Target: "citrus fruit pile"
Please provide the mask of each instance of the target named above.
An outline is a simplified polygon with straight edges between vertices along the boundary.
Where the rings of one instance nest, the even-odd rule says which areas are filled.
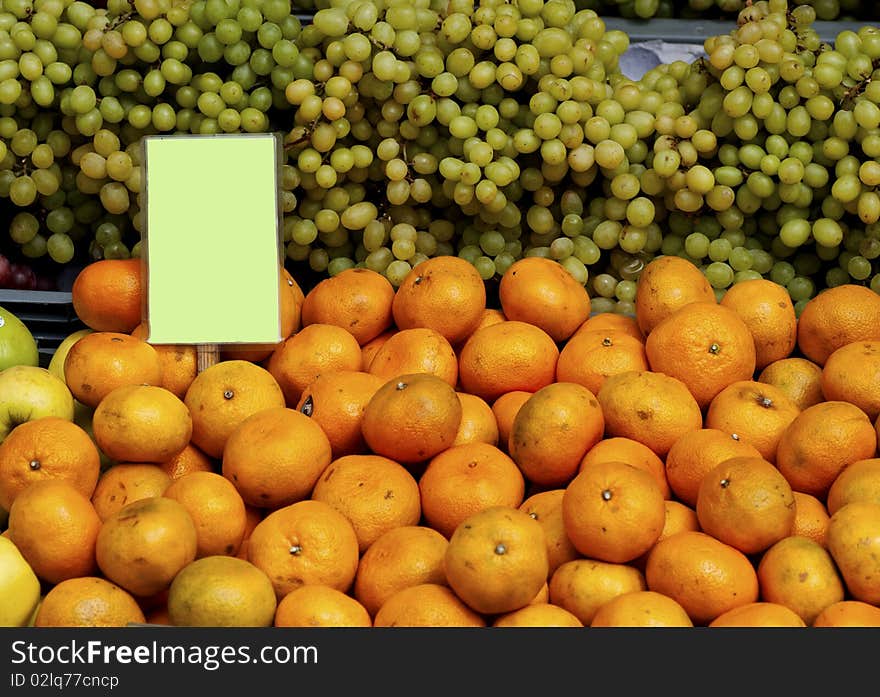
[[[421,262],[395,290],[385,276],[367,269],[348,269],[307,290],[281,267],[283,342],[269,346],[223,346],[218,361],[198,371],[194,346],[148,344],[139,313],[142,277],[137,261],[103,259],[84,268],[73,287],[76,310],[88,326],[56,352],[49,370],[23,365],[0,371],[0,390],[21,380],[20,371],[40,371],[67,395],[54,412],[14,413],[0,439],[0,506],[9,512],[0,577],[22,604],[0,616],[6,623],[42,626],[115,626],[142,622],[180,626],[880,626],[880,456],[880,295],[850,283],[820,292],[797,317],[786,289],[762,278],[738,284],[719,301],[699,268],[678,257],[661,256],[647,264],[638,281],[634,315],[591,312],[588,291],[552,259],[524,258],[503,275],[494,303],[473,264],[451,255]]]

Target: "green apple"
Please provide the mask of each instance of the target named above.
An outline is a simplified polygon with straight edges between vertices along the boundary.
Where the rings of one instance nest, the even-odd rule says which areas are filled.
[[[55,416],[72,422],[74,418],[74,399],[66,384],[45,368],[34,366],[18,365],[0,371],[0,442],[2,442],[13,428],[22,423],[47,416]]]
[[[0,605],[0,627],[25,627],[31,622],[41,598],[41,585],[38,578],[13,542],[5,536],[0,536],[0,595],[4,600]]]
[[[7,309],[0,307],[0,370],[19,365],[36,366],[40,363],[37,343],[28,327],[15,315]]]
[[[92,332],[91,329],[85,328],[73,332],[65,337],[53,353],[48,366],[48,370],[61,379],[65,381],[64,363],[67,355],[71,347],[82,337]]]

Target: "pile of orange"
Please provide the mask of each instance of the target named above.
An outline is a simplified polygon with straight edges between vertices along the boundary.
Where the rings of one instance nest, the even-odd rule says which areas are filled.
[[[638,281],[634,315],[592,314],[589,293],[555,262],[536,257],[516,261],[500,280],[497,308],[487,305],[486,287],[473,266],[458,257],[436,257],[417,265],[396,291],[383,276],[365,269],[344,270],[304,293],[287,271],[281,273],[284,340],[279,345],[225,351],[218,362],[197,373],[193,347],[150,345],[136,311],[137,293],[103,294],[100,288],[137,288],[136,265],[96,261],[74,295],[80,315],[94,331],[73,345],[64,364],[69,391],[91,412],[88,426],[43,418],[18,426],[0,445],[0,505],[10,510],[8,535],[45,585],[38,626],[156,624],[234,626],[880,626],[880,296],[861,286],[843,285],[820,292],[798,316],[785,289],[765,279],[744,281],[717,297],[697,267],[677,257],[660,257],[645,267]]]

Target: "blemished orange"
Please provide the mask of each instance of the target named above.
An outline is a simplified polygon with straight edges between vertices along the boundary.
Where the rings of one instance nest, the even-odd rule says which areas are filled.
[[[34,627],[124,627],[132,623],[139,624],[146,621],[143,611],[134,597],[121,587],[103,578],[96,576],[81,576],[63,581],[50,588],[46,593],[36,614],[34,622]]]
[[[160,463],[165,462],[180,453],[190,441],[193,431],[193,421],[189,409],[181,399],[165,388],[152,385],[123,385],[112,390],[95,409],[92,419],[92,427],[95,441],[101,451],[113,460],[129,462]]]
[[[342,327],[355,337],[361,347],[388,329],[393,321],[391,309],[395,294],[394,288],[384,275],[366,268],[351,268],[321,280],[306,294],[302,306],[302,327],[314,324],[328,324]]]
[[[321,474],[333,459],[330,441],[317,423],[301,412],[282,406],[258,410],[246,418],[230,433],[223,452],[221,468],[222,475],[231,481],[246,504],[269,509],[279,508],[307,498]]]
[[[65,359],[64,370],[66,382],[75,399],[92,408],[97,407],[100,401],[115,388],[126,385],[149,385],[158,386],[162,384],[163,367],[159,354],[153,346],[140,339],[128,334],[96,331],[84,336],[71,347]]]
[[[305,389],[318,375],[335,370],[346,370],[359,371],[362,366],[361,348],[354,336],[346,330],[338,326],[324,323],[315,323],[304,327],[277,346],[264,364],[281,389],[287,406],[295,407]]]
[[[75,577],[93,575],[96,570],[95,545],[101,521],[88,498],[68,482],[61,480],[46,480],[32,483],[14,500],[9,511],[8,526],[12,540],[38,577],[51,585]]]
[[[643,443],[660,457],[664,457],[674,442],[686,432],[703,427],[703,415],[697,402],[684,383],[674,377],[651,371],[632,371],[611,376],[605,380],[602,388],[596,396],[601,406],[605,422],[606,436],[629,438]]]
[[[173,480],[159,465],[144,463],[116,463],[102,473],[91,497],[91,501],[101,520],[105,520],[129,503],[145,498],[156,496],[162,496]]]
[[[803,619],[792,610],[784,605],[766,601],[759,601],[732,609],[717,617],[708,624],[709,627],[803,627],[807,626]]]
[[[739,440],[756,448],[762,457],[772,463],[776,462],[778,444],[783,432],[802,411],[782,390],[772,385],[748,380],[733,383],[717,394],[706,410],[704,426],[736,436]]]
[[[796,509],[795,521],[790,534],[809,538],[824,546],[826,533],[830,515],[824,503],[816,497],[802,492],[794,491],[793,494],[795,499]]]
[[[873,424],[862,410],[848,402],[836,401],[826,401],[808,408],[801,412],[782,433],[778,443],[776,465],[794,489],[822,498],[827,495],[828,489],[845,467],[858,460],[871,458],[876,455],[877,437]]]
[[[182,399],[192,381],[198,372],[196,347],[191,345],[171,344],[150,344],[156,351],[159,357],[162,369],[162,377],[159,385],[167,389]],[[148,325],[144,321],[131,332],[131,336],[147,342],[148,334]]]
[[[590,316],[587,320],[585,320],[571,337],[573,338],[581,333],[595,331],[622,333],[626,334],[643,342],[644,336],[639,326],[635,316],[613,312],[600,312]]]
[[[831,515],[826,533],[827,548],[847,588],[849,597],[876,605],[880,605],[880,588],[876,581],[880,573],[880,504],[862,501],[855,501],[846,504]]]
[[[695,625],[706,625],[727,610],[759,600],[759,587],[756,571],[748,557],[738,550],[701,531],[683,531],[659,541],[649,553],[644,571],[648,589],[670,596],[682,605]]]
[[[583,623],[571,612],[561,607],[548,602],[534,603],[514,611],[500,615],[493,621],[492,626],[497,627],[584,627]]]
[[[374,453],[405,464],[426,461],[451,446],[458,431],[462,413],[461,403],[454,388],[441,378],[428,373],[403,374],[389,380],[378,389],[365,407],[362,425],[362,432],[369,449]]]
[[[421,583],[398,590],[386,600],[373,617],[373,627],[485,627],[487,623],[485,618],[467,605],[446,585],[431,583]]]
[[[761,370],[771,363],[789,357],[797,346],[797,320],[792,299],[787,288],[768,279],[761,278],[748,280],[736,283],[727,289],[719,304],[732,310],[741,318],[748,328],[754,340],[756,352],[756,369]]]
[[[477,442],[497,445],[499,441],[499,433],[497,421],[491,406],[484,400],[478,396],[463,392],[458,392],[458,396],[462,406],[462,416],[458,431],[452,445],[458,445]]]
[[[369,400],[385,381],[377,376],[363,371],[338,370],[321,374],[305,388],[295,408],[310,418],[321,427],[330,442],[332,454],[336,457],[363,452],[366,447],[361,428],[364,410]]]
[[[844,600],[827,606],[816,618],[811,626],[815,627],[880,627],[880,607],[856,600]]]
[[[798,408],[802,410],[824,400],[821,385],[822,367],[808,359],[798,356],[791,356],[773,362],[766,366],[759,374],[757,378],[758,382],[770,384],[782,391]]]
[[[500,614],[513,611],[529,604],[547,580],[549,568],[543,529],[537,521],[521,510],[504,506],[494,506],[475,513],[464,520],[455,530],[450,538],[444,557],[444,567],[449,586],[469,607],[482,614]]]
[[[216,463],[196,446],[191,442],[186,445],[182,451],[175,456],[159,465],[172,479],[176,479],[185,474],[197,471],[215,471]]]
[[[167,590],[177,573],[196,558],[197,546],[197,531],[191,516],[183,505],[176,501],[163,497],[151,497],[128,504],[102,523],[96,542],[96,556],[98,567],[104,576],[135,596],[148,597]]]
[[[829,355],[822,369],[821,386],[823,396],[826,401],[847,401],[862,409],[873,422],[880,414],[880,340],[854,342],[840,347]]]
[[[77,275],[71,288],[71,298],[73,310],[77,316],[87,327],[100,332],[130,332],[142,320],[143,282],[142,260],[135,258],[130,259],[103,259],[87,264]]]
[[[561,564],[551,576],[548,583],[549,589],[549,601],[571,612],[586,626],[590,624],[599,608],[608,601],[617,596],[629,592],[645,590],[647,586],[643,572],[631,565],[605,562],[592,559],[579,558]]]
[[[31,483],[48,479],[67,480],[86,497],[91,497],[100,474],[100,453],[87,432],[77,424],[62,418],[48,416],[24,422],[14,427],[0,444],[0,507],[8,511],[16,496]]]
[[[530,482],[543,487],[555,487],[565,485],[574,477],[585,454],[602,439],[605,428],[604,415],[594,393],[580,384],[568,382],[556,382],[538,390],[521,406],[514,419],[508,442],[508,452]]]
[[[789,536],[772,545],[760,558],[757,569],[761,599],[785,606],[796,613],[807,625],[811,625],[820,612],[830,605],[844,599],[846,590],[842,579],[829,552],[816,541],[800,536]]]
[[[248,560],[266,573],[272,581],[279,600],[298,587],[311,584],[323,584],[347,593],[355,578],[359,557],[358,539],[354,528],[348,519],[327,503],[306,499],[270,512],[257,525],[251,533],[248,544]]]
[[[651,590],[643,590],[626,593],[616,596],[599,607],[592,620],[590,627],[692,627],[693,623],[684,608],[672,598]]]
[[[566,533],[562,510],[562,502],[565,491],[564,487],[540,491],[532,494],[521,503],[519,508],[537,521],[544,529],[548,558],[549,567],[548,574],[552,576],[558,567],[564,563],[579,558],[580,554],[574,546]]]
[[[247,417],[260,410],[273,407],[282,407],[286,405],[284,395],[277,381],[267,369],[248,361],[240,360],[226,360],[213,364],[199,373],[187,391],[184,402],[190,411],[193,423],[192,443],[210,457],[221,458],[225,444],[231,432]]]
[[[854,501],[864,501],[880,503],[880,458],[875,457],[854,461],[843,469],[837,476],[827,492],[826,505],[828,514],[832,515],[844,505]]]
[[[423,373],[437,376],[455,388],[458,378],[458,360],[452,345],[444,336],[434,329],[425,327],[414,327],[397,331],[384,342],[375,353],[367,371],[385,381],[402,374]]]
[[[219,555],[235,556],[243,539],[247,524],[246,506],[240,494],[231,482],[220,474],[213,472],[192,472],[172,481],[163,495],[180,503],[187,509],[196,527],[197,537],[197,558]]]
[[[597,331],[579,331],[566,342],[560,352],[557,364],[556,380],[560,382],[574,382],[582,385],[596,394],[609,375],[634,370],[648,370],[649,366],[643,341],[619,330]]]
[[[411,473],[401,464],[382,456],[366,454],[352,454],[335,459],[326,467],[313,488],[311,498],[328,504],[348,518],[355,530],[361,555],[384,533],[396,527],[415,525],[421,520],[420,492],[418,483]]]
[[[702,409],[705,408],[718,392],[734,382],[753,379],[756,363],[755,343],[747,325],[734,310],[713,301],[688,303],[670,314],[653,328],[645,342],[645,352],[651,370],[669,375],[683,381]]]
[[[422,514],[427,524],[448,538],[465,519],[479,511],[492,506],[518,507],[523,501],[525,490],[525,479],[513,460],[496,446],[483,443],[473,443],[453,446],[432,458],[418,480]]]
[[[486,286],[473,264],[458,256],[449,255],[433,257],[419,264],[408,273],[394,294],[392,309],[394,322],[399,329],[429,328],[438,332],[452,345],[458,344],[468,337],[479,325],[486,306]]]
[[[644,444],[630,438],[620,437],[611,437],[602,439],[589,449],[582,459],[579,466],[579,472],[596,463],[604,461],[621,461],[646,471],[654,476],[663,493],[664,497],[668,499],[672,493],[667,478],[664,460],[658,456]]]
[[[645,265],[639,276],[635,301],[635,312],[638,325],[643,334],[647,337],[656,325],[674,311],[686,304],[697,301],[716,302],[714,291],[705,276],[696,265],[680,257],[667,255],[653,259]]]
[[[367,609],[372,618],[388,598],[404,588],[425,583],[446,585],[446,578],[443,559],[449,540],[435,529],[422,525],[394,527],[382,534],[361,556],[351,594]]]
[[[663,492],[651,474],[624,462],[603,461],[583,470],[566,486],[562,502],[562,512],[566,533],[574,546],[583,556],[614,563],[624,563],[634,560],[652,547],[658,540],[663,528],[666,516]]]
[[[371,364],[376,352],[383,346],[386,341],[398,331],[395,327],[392,327],[365,344],[361,347],[362,363],[361,370],[368,372]]]
[[[459,379],[463,390],[481,397],[489,402],[493,402],[503,394],[514,391],[534,392],[555,381],[556,367],[560,350],[551,336],[538,327],[521,321],[507,320],[478,329],[467,340],[459,353]]]
[[[498,440],[497,445],[502,449],[507,450],[510,434],[515,417],[521,407],[534,392],[519,390],[515,390],[501,395],[492,402],[491,405],[498,427]]]
[[[319,584],[303,585],[285,595],[278,604],[274,619],[274,627],[372,627],[372,620],[366,609],[358,600],[335,588]]]
[[[798,347],[804,356],[821,366],[836,349],[853,342],[880,340],[880,296],[868,287],[850,283],[824,289],[806,303],[798,318],[797,337]]]
[[[521,258],[513,263],[502,276],[498,288],[499,299],[502,311],[509,320],[523,321],[541,328],[557,342],[566,341],[590,315],[591,306],[589,294],[585,286],[577,281],[562,265],[552,259],[536,256]]]

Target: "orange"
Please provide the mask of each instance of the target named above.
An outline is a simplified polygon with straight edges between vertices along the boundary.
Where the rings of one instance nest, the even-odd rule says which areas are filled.
[[[243,539],[247,524],[246,506],[240,494],[229,480],[219,474],[212,472],[192,472],[173,481],[164,492],[165,497],[178,501],[187,509],[196,527],[197,537],[197,558],[219,555],[235,556]]]
[[[100,332],[131,332],[142,319],[143,283],[142,260],[133,258],[114,260],[104,259],[87,264],[77,275],[71,288],[71,297],[73,309],[77,316],[87,327]]]
[[[583,623],[571,612],[559,606],[545,602],[540,603],[534,603],[514,611],[500,615],[492,622],[493,627],[584,627]]]
[[[335,457],[363,452],[366,447],[361,428],[364,410],[369,400],[384,382],[380,377],[362,371],[339,370],[321,374],[305,388],[295,408],[310,418],[321,427],[330,442],[332,453]]]
[[[790,534],[809,538],[824,546],[827,526],[831,516],[825,506],[817,497],[801,492],[793,491],[796,507],[795,521]]]
[[[16,425],[0,444],[0,507],[8,511],[16,496],[31,483],[48,479],[55,479],[69,482],[86,497],[91,497],[98,480],[101,466],[99,451],[85,430],[71,421],[58,417],[42,417]]]
[[[591,623],[590,627],[692,627],[693,623],[684,608],[675,599],[651,590],[642,590],[621,594],[611,599],[599,607]]]
[[[99,479],[91,498],[91,502],[102,521],[107,519],[128,503],[149,497],[162,496],[172,481],[171,477],[158,465],[142,463],[118,463],[105,470]]]
[[[42,601],[35,617],[34,627],[124,627],[131,623],[139,624],[146,621],[142,610],[132,595],[112,582],[96,576],[82,576],[63,581],[49,589]]]
[[[807,625],[811,625],[820,612],[830,605],[844,599],[845,587],[831,556],[825,548],[814,540],[798,536],[789,536],[772,545],[760,558],[757,569],[761,599],[785,606],[796,613]]]
[[[873,422],[880,414],[880,340],[854,342],[840,347],[829,355],[822,369],[821,384],[822,393],[825,400],[850,402],[864,411]]]
[[[356,532],[360,553],[364,552],[384,533],[393,528],[418,524],[421,518],[420,492],[418,483],[411,473],[399,463],[382,456],[353,454],[341,457],[332,461],[323,472],[313,488],[311,498],[328,504],[348,518]]]
[[[452,445],[459,445],[469,443],[480,442],[495,445],[499,443],[499,433],[497,421],[491,406],[484,400],[478,396],[463,392],[458,392],[458,396],[462,406],[462,416],[458,431]]]
[[[789,425],[781,435],[777,450],[776,465],[794,489],[822,498],[843,469],[855,461],[875,457],[877,445],[877,436],[872,423],[861,409],[847,402],[837,401],[826,401],[805,409]]]
[[[784,605],[765,601],[760,601],[734,608],[717,617],[709,623],[708,627],[803,627],[807,626],[801,617]]]
[[[579,331],[567,341],[561,350],[557,364],[556,380],[579,383],[594,393],[598,392],[606,378],[610,375],[633,370],[637,371],[649,369],[644,342],[618,330],[600,331]]]
[[[577,281],[564,267],[554,260],[536,256],[522,258],[513,263],[502,276],[498,288],[501,309],[509,320],[524,321],[542,329],[558,342],[568,339],[589,316],[591,307],[590,298],[586,287]]]
[[[643,572],[631,565],[604,562],[592,559],[574,559],[560,565],[549,579],[549,601],[573,613],[586,627],[590,624],[599,608],[608,601],[621,594],[647,589]]]
[[[362,604],[354,598],[335,588],[317,584],[300,586],[289,593],[278,603],[274,619],[274,627],[372,627],[372,619]]]
[[[523,475],[512,459],[497,447],[483,443],[471,443],[451,447],[431,459],[419,479],[422,513],[427,524],[448,538],[465,519],[479,511],[492,506],[518,507],[523,501],[525,486]]]
[[[644,266],[638,278],[635,305],[636,320],[644,336],[648,336],[656,325],[675,310],[691,302],[698,301],[715,302],[715,294],[709,282],[697,266],[687,260],[674,256],[662,256],[654,259]]]
[[[701,530],[747,554],[761,552],[790,534],[796,517],[796,504],[791,487],[776,467],[759,456],[738,456],[723,461],[704,475],[698,491],[696,510]]]
[[[88,498],[68,482],[61,480],[46,480],[32,483],[14,500],[9,511],[8,526],[11,539],[38,577],[50,584],[55,584],[70,578],[91,575],[96,571],[95,544],[102,522]]]
[[[174,344],[151,344],[158,354],[162,369],[162,377],[159,385],[167,389],[182,399],[198,371],[197,364],[197,351],[195,346]],[[143,321],[130,333],[133,337],[146,341],[148,337],[148,325]]]
[[[752,379],[756,364],[755,344],[748,327],[734,310],[714,302],[691,302],[672,312],[652,329],[645,342],[645,351],[651,370],[678,378],[686,385],[701,407],[705,408],[718,392],[734,382]]]
[[[404,588],[425,583],[446,585],[446,578],[443,561],[448,542],[447,538],[435,529],[421,525],[393,527],[378,537],[362,555],[359,562],[352,592],[354,596],[373,617],[387,599]]]
[[[224,360],[210,366],[199,373],[187,391],[184,402],[189,409],[193,420],[192,443],[210,457],[220,459],[227,439],[236,426],[248,416],[262,409],[285,406],[284,395],[277,381],[265,368],[244,360]]]
[[[565,488],[557,488],[538,492],[531,495],[520,504],[519,508],[533,518],[543,527],[547,549],[549,568],[548,574],[552,575],[559,566],[580,556],[566,533],[563,515],[562,502],[565,492]]]
[[[515,391],[533,392],[554,382],[559,350],[553,339],[539,327],[517,320],[508,320],[478,329],[465,342],[459,356],[459,377],[463,391],[477,395],[489,402],[493,402],[504,393]]]
[[[494,506],[471,515],[458,526],[450,538],[444,557],[444,566],[449,587],[470,607],[481,614],[500,614],[513,611],[529,604],[547,580],[549,570],[543,528],[537,521],[521,510],[504,506]]]
[[[526,479],[539,486],[554,487],[566,484],[574,477],[586,452],[603,439],[605,420],[595,395],[588,389],[576,383],[557,382],[537,390],[522,406],[513,421],[508,443],[508,451],[523,473]]]
[[[605,460],[583,470],[567,485],[562,502],[562,512],[566,532],[573,545],[583,556],[608,562],[621,563],[632,561],[652,547],[659,538],[666,516],[663,493],[652,474],[623,462]]]
[[[635,317],[631,315],[612,312],[600,312],[590,316],[587,320],[582,323],[571,338],[585,332],[599,331],[604,332],[624,333],[643,342],[644,336]]]
[[[516,415],[521,407],[534,392],[519,390],[515,390],[503,394],[498,397],[492,402],[491,407],[497,423],[499,435],[497,445],[506,451],[508,444],[513,422]]]
[[[679,501],[666,499],[664,503],[665,507],[665,519],[663,528],[657,542],[682,531],[701,531],[697,512],[692,508]],[[644,572],[650,549],[630,563]]]
[[[846,504],[831,515],[826,533],[827,548],[837,567],[844,582],[850,598],[870,603],[874,605],[880,605],[880,588],[876,581],[880,573],[880,504],[871,502],[855,501]]]
[[[730,434],[757,449],[762,457],[772,463],[776,462],[778,444],[783,432],[800,413],[800,409],[781,389],[769,384],[747,380],[733,383],[722,390],[712,401],[706,411],[704,426]]]
[[[608,377],[597,395],[604,416],[607,436],[629,438],[643,443],[660,457],[664,457],[674,442],[686,432],[703,427],[703,418],[699,405],[684,383],[674,377],[651,371],[631,371]]]
[[[756,571],[749,559],[740,551],[701,531],[683,531],[659,541],[649,553],[645,570],[645,576],[648,588],[673,598],[682,605],[695,625],[706,625],[727,610],[759,600],[759,589]]]
[[[105,577],[136,596],[151,596],[168,589],[177,573],[195,559],[197,551],[197,532],[194,522],[185,507],[177,501],[163,497],[152,497],[129,503],[102,523],[96,542],[96,555],[98,567]]]
[[[433,583],[423,583],[401,589],[388,598],[374,616],[373,627],[486,627],[486,621],[484,617],[469,607],[447,586]]]
[[[361,370],[368,371],[375,354],[388,339],[395,334],[398,330],[392,327],[379,335],[372,340],[366,343],[361,347],[362,363]]]
[[[163,469],[172,479],[176,479],[181,476],[190,472],[199,471],[214,471],[215,467],[215,461],[210,458],[190,441],[180,453],[165,462],[159,464],[159,467]]]
[[[671,492],[667,479],[664,461],[644,444],[630,438],[620,437],[612,437],[602,439],[589,449],[580,462],[579,472],[599,462],[608,461],[621,461],[648,472],[654,476],[663,493],[664,498],[670,498]]]
[[[445,337],[434,329],[423,327],[415,327],[398,331],[390,336],[375,353],[367,371],[385,381],[402,374],[421,373],[431,374],[440,378],[455,388],[458,378],[458,361],[453,347]]]
[[[462,407],[454,388],[441,378],[428,373],[404,374],[390,379],[377,390],[365,407],[361,430],[369,448],[375,453],[405,464],[421,462],[429,459],[451,446],[456,436],[461,421]]]
[[[844,284],[824,289],[806,303],[798,319],[798,347],[804,356],[821,366],[835,350],[847,344],[859,341],[880,340],[880,296],[868,287],[852,284]]]
[[[221,469],[223,476],[230,480],[247,505],[269,509],[278,508],[308,498],[314,485],[332,459],[331,443],[318,424],[302,413],[283,406],[276,406],[257,411],[246,418],[230,433],[223,452]]]
[[[832,515],[844,505],[854,501],[864,501],[880,503],[880,458],[873,457],[852,462],[837,475],[827,493],[826,503],[828,514]]]
[[[761,370],[774,361],[785,359],[795,350],[797,342],[797,320],[791,296],[785,287],[770,280],[761,278],[748,280],[736,283],[727,289],[719,304],[734,311],[743,321],[748,328],[754,340],[756,355],[756,369]]]
[[[880,607],[856,600],[844,600],[833,604],[825,608],[814,620],[813,627],[880,627]]]
[[[242,541],[236,554],[237,557],[247,560],[247,548],[250,536],[253,530],[264,516],[264,510],[256,507],[245,504],[245,530],[243,536]]]
[[[336,370],[346,370],[359,371],[362,366],[362,358],[360,346],[354,336],[344,329],[335,325],[320,323],[315,323],[304,327],[277,346],[267,360],[266,367],[282,390],[287,405],[293,408],[299,401],[303,391],[319,374]]]
[[[327,503],[307,499],[272,511],[256,525],[250,536],[248,546],[248,560],[267,574],[272,581],[279,600],[298,587],[311,584],[327,585],[346,593],[354,581],[359,557],[357,535],[351,522]]]
[[[392,323],[392,302],[395,296],[394,288],[384,275],[366,268],[351,268],[321,280],[306,294],[302,306],[302,325],[322,324],[335,325],[347,330],[355,339],[361,347],[388,329]]]
[[[190,441],[193,431],[193,421],[188,408],[183,401],[165,388],[151,385],[123,385],[112,390],[96,408],[92,418],[92,427],[95,441],[99,448],[110,458],[117,461],[159,463],[165,462],[180,453]]]
[[[394,322],[399,329],[429,328],[439,333],[451,344],[456,345],[468,337],[479,325],[486,306],[486,291],[485,284],[476,268],[468,261],[460,257],[450,255],[433,257],[419,264],[409,272],[395,292],[392,307]]]
[[[495,307],[485,307],[482,312],[479,323],[477,325],[474,329],[474,331],[484,326],[499,323],[508,319],[501,310]]]
[[[800,410],[824,400],[821,387],[822,367],[805,358],[793,356],[775,361],[766,366],[758,375],[757,381],[772,385],[782,391]]]
[[[158,386],[162,384],[163,367],[159,354],[154,347],[142,340],[128,334],[96,331],[84,336],[71,347],[65,359],[64,369],[66,382],[75,399],[90,407],[97,407],[100,401],[115,388],[125,385],[153,385]]]

